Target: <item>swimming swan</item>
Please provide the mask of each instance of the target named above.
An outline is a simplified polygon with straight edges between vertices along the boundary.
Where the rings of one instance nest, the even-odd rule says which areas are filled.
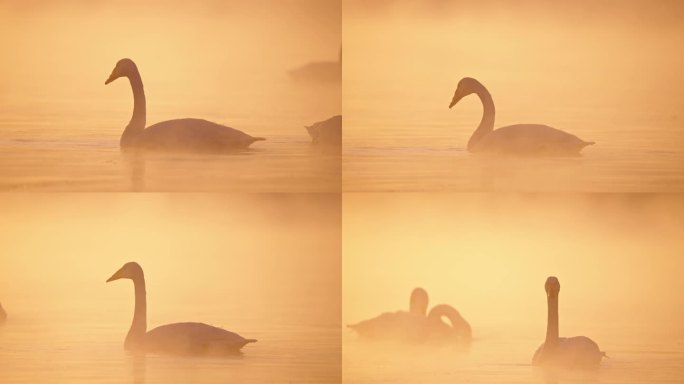
[[[419,287],[413,290],[410,297],[409,311],[388,312],[371,319],[362,321],[356,324],[347,325],[350,328],[357,332],[361,337],[370,339],[381,340],[396,340],[408,342],[420,342],[424,340],[424,335],[426,316],[429,298],[427,292],[423,289]]]
[[[547,294],[548,314],[546,339],[544,343],[538,348],[533,357],[532,363],[535,365],[546,366],[560,366],[568,368],[587,368],[598,367],[605,353],[601,352],[597,344],[589,338],[582,336],[567,338],[559,338],[558,301],[558,296],[560,289],[560,285],[558,279],[552,276],[547,279],[545,285],[545,289]]]
[[[109,78],[105,81],[105,85],[121,77],[127,77],[131,84],[134,100],[134,106],[132,118],[121,136],[120,145],[122,149],[131,148],[138,148],[156,150],[203,152],[222,152],[249,147],[253,142],[266,139],[258,137],[253,137],[235,129],[201,119],[188,118],[171,120],[160,122],[145,128],[146,120],[146,103],[142,80],[137,67],[132,60],[125,58],[118,61]]]
[[[577,156],[583,148],[594,143],[584,141],[573,135],[545,125],[535,124],[519,124],[507,126],[494,130],[495,109],[492,97],[485,87],[475,79],[466,77],[460,80],[449,107],[450,109],[464,97],[474,93],[479,97],[483,105],[483,114],[480,124],[468,141],[467,150],[473,153],[490,153],[516,155]]]
[[[303,66],[293,69],[289,71],[290,76],[294,81],[304,83],[340,83],[342,76],[342,50],[340,46],[338,57],[338,61],[327,61],[311,62]]]
[[[312,139],[312,144],[320,146],[340,146],[342,139],[342,115],[336,115],[326,120],[314,123],[310,126],[304,126]]]
[[[205,324],[189,322],[168,324],[147,331],[146,310],[146,295],[144,275],[141,266],[134,262],[128,262],[105,282],[126,278],[133,280],[135,295],[135,309],[132,323],[124,343],[125,350],[159,353],[188,355],[225,354],[239,354],[242,347],[257,340],[244,338],[238,334]]]

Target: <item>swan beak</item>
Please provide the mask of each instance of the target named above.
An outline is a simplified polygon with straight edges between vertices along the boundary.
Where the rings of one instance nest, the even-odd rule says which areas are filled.
[[[460,101],[462,97],[460,96],[455,96],[452,100],[450,104],[449,105],[449,109],[450,109]]]
[[[109,278],[106,281],[106,282],[110,282],[122,278],[122,269],[120,269],[116,272]]]
[[[106,85],[112,82],[113,81],[118,77],[113,73],[112,73],[105,82],[105,86]]]

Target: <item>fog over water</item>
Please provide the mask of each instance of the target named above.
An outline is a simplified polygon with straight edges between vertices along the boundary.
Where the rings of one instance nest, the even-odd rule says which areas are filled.
[[[24,383],[130,382],[147,383],[232,381],[245,383],[298,382],[340,382],[340,200],[336,195],[110,195],[33,194],[24,196],[6,194],[1,201],[0,238],[3,248],[0,260],[0,299],[9,316],[6,325],[0,329],[0,382]],[[144,359],[123,351],[123,342],[133,317],[134,293],[130,280],[104,281],[128,261],[137,261],[143,268],[147,284],[148,330],[167,323],[197,321],[231,330],[259,342],[245,346],[242,357],[194,358],[148,354]]]
[[[341,36],[340,2],[333,1],[292,0],[288,1],[214,1],[198,2],[71,1],[55,3],[50,1],[4,2],[0,5],[0,41],[5,51],[0,82],[0,157],[0,188],[10,190],[69,191],[164,191],[187,190],[193,184],[195,191],[338,192],[341,183],[339,156],[314,151],[304,126],[341,113],[340,83],[296,82],[288,72],[312,62],[338,61]],[[105,86],[104,82],[119,59],[126,57],[134,59],[140,71],[147,99],[147,126],[165,120],[188,117],[201,118],[236,128],[254,136],[266,137],[268,141],[255,143],[249,151],[236,155],[212,156],[153,155],[131,161],[120,154],[118,142],[131,116],[134,101],[126,78]]]
[[[604,2],[494,1],[430,1],[368,2],[350,0],[344,3],[345,80],[343,89],[345,128],[344,189],[350,191],[477,191],[684,192],[684,73],[684,54],[671,47],[682,46],[684,6],[678,1],[608,1]],[[546,124],[597,143],[584,149],[580,158],[533,159],[505,159],[474,156],[464,149],[482,115],[482,105],[475,95],[468,96],[452,109],[447,108],[460,78],[475,77],[490,91],[497,111],[494,128],[519,123]]]
[[[420,285],[430,296],[430,307],[444,303],[454,306],[473,327],[473,342],[470,349],[411,347],[364,342],[349,328],[343,331],[343,375],[349,383],[400,382],[446,383],[455,381],[480,383],[517,382],[677,383],[684,379],[684,343],[682,281],[678,276],[682,267],[684,202],[677,195],[539,195],[414,193],[410,194],[345,194],[343,221],[343,324],[351,324],[391,311],[408,310],[410,290]],[[532,355],[545,338],[547,313],[544,283],[548,276],[558,276],[559,284],[560,337],[589,336],[609,355],[597,372],[545,371],[531,366]]]

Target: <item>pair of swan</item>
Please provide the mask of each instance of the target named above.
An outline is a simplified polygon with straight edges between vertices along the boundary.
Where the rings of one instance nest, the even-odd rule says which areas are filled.
[[[129,262],[112,275],[107,282],[125,278],[133,281],[135,296],[135,307],[132,323],[124,342],[124,349],[131,351],[187,355],[216,355],[239,354],[242,347],[249,343],[255,343],[257,339],[247,339],[235,333],[202,323],[191,322],[167,324],[147,331],[146,302],[146,294],[144,274],[140,265],[134,262]]]
[[[467,77],[460,80],[449,107],[450,109],[463,98],[474,93],[479,97],[483,105],[483,114],[479,125],[468,141],[467,146],[468,151],[474,153],[485,153],[507,155],[540,156],[578,156],[582,148],[595,143],[581,140],[576,136],[546,125],[534,124],[519,124],[502,127],[494,130],[495,109],[492,97],[486,88],[478,81],[472,78]]]
[[[347,326],[357,332],[361,337],[378,340],[391,340],[403,342],[416,343],[457,344],[459,343],[469,344],[472,338],[472,331],[470,326],[457,310],[447,304],[441,304],[434,307],[427,314],[428,302],[428,294],[423,288],[416,288],[411,292],[409,311],[400,311],[389,313],[384,313],[374,318]],[[445,323],[442,318],[447,317],[451,324]]]
[[[545,285],[545,289],[547,296],[547,300],[548,312],[546,338],[544,343],[538,348],[533,357],[532,364],[540,366],[559,366],[569,368],[591,368],[598,367],[605,353],[600,350],[596,342],[585,336],[581,336],[566,338],[559,338],[559,331],[558,298],[560,288],[560,283],[556,277],[552,276],[547,278]]]

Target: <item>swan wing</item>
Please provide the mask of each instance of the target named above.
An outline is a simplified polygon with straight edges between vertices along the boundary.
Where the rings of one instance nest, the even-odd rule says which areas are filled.
[[[483,138],[481,142],[477,144],[476,151],[481,152],[492,152],[504,154],[527,155],[577,155],[585,146],[593,144],[593,142],[586,142],[580,139],[576,136],[552,127],[546,125],[536,124],[519,124],[502,127],[495,130]]]
[[[135,140],[135,146],[139,148],[162,150],[184,150],[196,152],[220,152],[237,149],[246,148],[254,142],[265,139],[253,137],[239,130],[201,119],[186,118],[165,121],[154,124],[145,129]]]
[[[231,354],[238,353],[243,346],[249,343],[256,342],[256,339],[247,339],[241,336],[236,333],[202,323],[186,322],[184,323],[176,323],[160,326],[149,331],[145,337],[145,349],[150,352],[197,355],[202,354]]]
[[[545,348],[545,344],[541,345],[534,354],[532,362],[535,365],[549,365],[562,366],[568,368],[593,368],[598,366],[605,354],[601,352],[597,344],[588,337],[579,336],[568,338],[559,338],[557,346],[552,349]]]
[[[383,340],[391,340],[407,342],[415,342],[424,340],[427,332],[427,317],[404,311],[384,313],[374,318],[351,325],[347,326],[356,331],[361,337],[370,339]]]

